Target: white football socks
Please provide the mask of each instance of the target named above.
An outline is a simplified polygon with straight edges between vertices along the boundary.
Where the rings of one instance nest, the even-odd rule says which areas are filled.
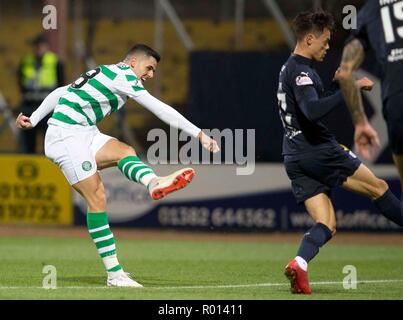
[[[308,264],[302,257],[298,256],[295,259],[300,267],[305,271],[307,271],[308,265]]]

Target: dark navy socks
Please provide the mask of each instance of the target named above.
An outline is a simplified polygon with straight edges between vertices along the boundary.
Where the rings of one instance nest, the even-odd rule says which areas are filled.
[[[332,233],[330,229],[325,225],[321,223],[317,223],[310,229],[306,232],[301,242],[297,255],[298,256],[304,259],[307,263],[315,257],[318,253],[320,248],[327,242],[331,239]]]
[[[301,257],[308,264],[318,253],[321,247],[332,238],[332,232],[327,226],[321,223],[316,223],[313,227],[306,232],[301,242],[299,249],[297,253],[297,257]],[[373,201],[375,205],[384,216],[403,228],[403,203],[388,189],[381,197]]]
[[[381,197],[373,201],[374,204],[383,215],[390,220],[394,222],[403,228],[403,218],[402,207],[400,202],[394,194],[388,189]]]

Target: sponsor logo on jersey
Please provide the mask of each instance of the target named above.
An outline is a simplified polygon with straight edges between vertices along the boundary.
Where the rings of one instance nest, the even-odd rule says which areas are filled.
[[[391,62],[395,62],[401,60],[403,60],[403,48],[399,48],[401,49],[393,49],[388,57],[388,61]]]
[[[301,75],[296,78],[296,85],[299,86],[313,85],[313,82],[311,78],[310,78],[308,73],[302,72],[301,71]]]

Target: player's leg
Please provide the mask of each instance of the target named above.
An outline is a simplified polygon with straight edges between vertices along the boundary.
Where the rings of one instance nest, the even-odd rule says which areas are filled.
[[[360,161],[347,147],[338,147],[323,153],[325,161],[318,163],[314,161],[307,161],[304,165],[304,170],[309,172],[311,176],[315,177],[326,185],[331,188],[341,186],[351,191],[359,193],[372,199],[375,205],[384,216],[403,227],[403,221],[400,203],[390,190],[387,184],[384,180],[378,178],[364,165]],[[320,166],[324,170],[317,170]]]
[[[361,164],[358,168],[342,185],[347,190],[355,192],[370,198],[381,213],[386,217],[400,226],[403,226],[403,216],[399,199],[390,191],[387,183],[383,180],[376,177],[365,165]]]
[[[285,272],[291,283],[292,291],[295,293],[301,293],[310,294],[311,290],[309,286],[308,275],[308,264],[319,252],[320,248],[332,238],[336,231],[336,220],[333,206],[328,195],[324,193],[320,193],[304,201],[307,211],[315,222],[314,226],[305,233],[295,258],[288,263]]]
[[[332,202],[327,193],[321,193],[304,201],[304,204],[309,214],[314,221],[323,225],[330,231],[333,236],[336,232],[336,220],[335,213]]]
[[[326,167],[326,153],[314,153],[311,157],[293,161],[285,162],[286,171],[291,181],[293,193],[298,203],[300,204],[304,203],[308,212],[315,222],[312,228],[305,233],[295,258],[290,261],[286,267],[285,274],[290,280],[292,292],[310,294],[311,290],[309,286],[308,275],[307,270],[309,262],[318,254],[320,247],[324,245],[332,236],[336,230],[336,221],[333,207],[328,195],[330,188],[312,175],[309,171],[314,171],[318,176],[327,174]],[[309,167],[313,164],[312,168]]]
[[[152,169],[142,161],[136,154],[134,148],[116,139],[108,139],[95,154],[95,157],[98,168],[101,169],[117,166],[127,179],[143,184],[147,187],[151,181],[157,177]],[[109,137],[100,133],[98,139]]]
[[[304,203],[307,210],[310,215],[315,222],[314,226],[306,232],[299,248],[297,256],[302,258],[307,265],[318,253],[320,248],[331,239],[331,238],[336,232],[336,221],[334,209],[330,199],[328,195],[324,193],[321,193],[306,200]]]
[[[109,226],[108,217],[106,210],[106,197],[103,184],[98,173],[95,174],[73,185],[73,188],[81,194],[88,204],[87,221],[87,226],[91,237],[95,244],[99,254],[102,260],[108,275],[108,279],[107,284],[117,286],[143,287],[125,274],[117,258],[116,245],[114,236]]]
[[[124,273],[117,259],[116,252],[116,247],[114,237],[109,227],[108,218],[106,211],[106,199],[104,187],[97,171],[95,159],[90,150],[91,142],[93,139],[94,132],[89,130],[81,131],[65,129],[55,126],[49,126],[45,138],[45,155],[52,161],[59,166],[68,181],[84,198],[88,204],[87,221],[87,225],[91,236],[94,241],[106,269],[108,276],[108,280],[113,277],[114,281],[113,285],[138,287],[139,285]]]
[[[170,193],[186,186],[192,179],[194,175],[194,170],[190,168],[181,169],[166,177],[158,177],[151,168],[140,159],[136,154],[134,149],[126,144],[115,139],[111,139],[107,135],[99,134],[94,143],[94,146],[103,145],[95,151],[95,156],[97,164],[100,169],[117,166],[125,177],[132,181],[142,184],[147,187],[152,198],[156,200],[160,199]]]

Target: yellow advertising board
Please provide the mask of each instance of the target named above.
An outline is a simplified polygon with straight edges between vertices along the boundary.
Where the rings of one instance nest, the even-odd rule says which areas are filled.
[[[71,225],[73,221],[72,199],[71,188],[60,169],[44,156],[10,155],[0,155],[0,223],[62,225]]]

